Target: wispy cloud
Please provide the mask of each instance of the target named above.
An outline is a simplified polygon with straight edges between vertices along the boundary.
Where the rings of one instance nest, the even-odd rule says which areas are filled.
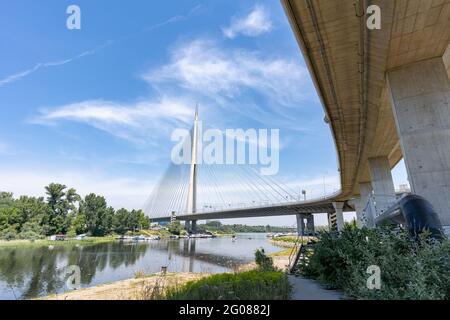
[[[0,80],[0,87],[16,81],[18,81],[27,76],[43,68],[55,67],[64,65],[89,55],[93,55],[100,50],[112,44],[112,41],[109,41],[91,50],[88,50],[68,59],[51,62],[42,62],[38,63],[33,67],[26,70],[21,71],[6,77],[6,78]]]
[[[107,41],[107,42],[90,50],[85,51],[73,57],[63,60],[56,61],[50,62],[40,62],[36,64],[32,67],[28,69],[20,71],[14,74],[8,76],[0,80],[0,87],[16,81],[18,81],[31,74],[43,68],[61,66],[69,63],[89,55],[93,55],[102,49],[112,44],[115,41]],[[200,10],[203,8],[203,5],[197,5],[190,10],[187,14],[183,15],[176,15],[164,21],[144,28],[143,31],[152,31],[170,24],[177,22],[185,21],[189,19]],[[125,37],[116,41],[125,40],[132,37]]]
[[[178,46],[172,51],[169,63],[157,69],[146,73],[143,77],[153,86],[159,87],[163,86],[165,91],[174,87],[178,90],[182,89],[188,91],[196,96],[206,96],[217,102],[227,100],[223,103],[230,107],[238,101],[243,101],[249,92],[256,94],[271,102],[270,105],[278,107],[296,106],[300,102],[310,98],[311,94],[309,77],[306,68],[300,65],[296,60],[277,57],[261,57],[260,53],[237,49],[230,49],[219,45],[214,41],[198,39]],[[298,90],[303,86],[304,90]]]
[[[273,27],[268,10],[262,6],[258,5],[253,8],[251,12],[245,16],[233,17],[229,26],[221,29],[225,37],[232,39],[233,38],[240,34],[251,37],[259,36],[260,35],[271,31]]]
[[[189,19],[200,10],[204,7],[200,4],[192,8],[187,14],[183,15],[175,15],[164,21],[144,28],[144,31],[152,31],[154,30],[173,23],[178,22],[185,21]]]
[[[92,100],[74,103],[53,108],[46,108],[41,110],[39,115],[30,119],[29,122],[37,124],[54,125],[61,121],[71,121],[85,123],[118,137],[140,143],[152,143],[158,135],[169,132],[175,127],[185,126],[192,120],[193,114],[193,104],[189,105],[185,100],[179,100],[167,97],[163,97],[156,101],[144,101],[132,103],[122,103],[100,100]]]
[[[201,39],[182,44],[174,49],[167,64],[143,73],[143,77],[156,91],[156,95],[147,99],[136,102],[126,103],[99,99],[78,102],[51,108],[43,108],[38,115],[28,122],[49,125],[57,124],[62,121],[75,121],[87,124],[121,138],[141,144],[153,143],[164,135],[169,136],[173,128],[190,126],[193,114],[193,107],[197,101],[203,105],[223,107],[216,116],[216,123],[220,122],[222,112],[236,111],[240,114],[267,124],[269,119],[273,129],[282,123],[274,123],[273,111],[278,112],[282,119],[287,117],[289,108],[296,112],[292,107],[309,98],[312,90],[308,90],[309,82],[306,69],[293,59],[261,57],[260,53],[243,50],[226,48],[212,41]],[[263,105],[256,103],[254,96],[261,98]],[[303,86],[305,90],[298,90]]]

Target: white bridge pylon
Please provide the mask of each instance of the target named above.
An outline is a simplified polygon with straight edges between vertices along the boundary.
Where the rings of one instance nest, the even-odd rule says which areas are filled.
[[[197,171],[198,135],[198,105],[196,109],[193,130],[192,128],[191,143],[191,159],[189,181],[189,186],[187,204],[187,213],[192,213],[192,214],[196,213],[197,195]]]
[[[167,221],[173,219],[186,221],[186,229],[195,229],[196,220],[287,215],[321,213],[334,212],[333,201],[337,201],[334,194],[307,201],[301,192],[302,188],[294,183],[286,183],[276,180],[273,176],[261,174],[259,170],[251,165],[235,164],[207,164],[203,162],[199,163],[198,156],[203,146],[199,141],[201,136],[201,128],[197,106],[195,113],[194,123],[190,135],[185,139],[190,139],[191,163],[183,164],[171,163],[161,179],[152,192],[143,209],[152,221]],[[352,211],[351,207],[346,204],[343,211]],[[189,225],[192,220],[193,226]]]

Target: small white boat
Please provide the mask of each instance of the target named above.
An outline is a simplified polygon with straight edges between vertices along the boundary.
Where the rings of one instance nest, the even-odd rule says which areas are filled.
[[[213,235],[209,234],[192,234],[188,237],[191,238],[213,238]]]

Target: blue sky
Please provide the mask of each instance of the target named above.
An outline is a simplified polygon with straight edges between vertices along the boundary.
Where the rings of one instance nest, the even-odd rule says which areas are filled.
[[[279,180],[306,189],[311,197],[323,195],[323,180],[328,193],[339,188],[335,150],[329,129],[323,121],[323,112],[301,54],[279,1],[233,1],[225,0],[203,1],[133,1],[125,5],[123,1],[54,0],[34,1],[17,0],[0,2],[0,190],[9,190],[17,194],[43,195],[43,186],[53,181],[75,187],[82,194],[93,192],[103,194],[114,207],[140,208],[170,161],[170,134],[174,128],[187,128],[191,126],[196,103],[200,104],[200,116],[206,126],[213,128],[279,128],[281,144]],[[67,30],[66,25],[66,7],[76,3],[81,9],[81,30]],[[293,224],[292,218],[254,220],[235,220],[231,222]],[[395,184],[406,183],[406,174],[402,163],[394,172]]]

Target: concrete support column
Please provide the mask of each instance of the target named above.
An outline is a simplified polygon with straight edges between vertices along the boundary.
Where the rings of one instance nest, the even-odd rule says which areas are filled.
[[[306,227],[308,234],[314,234],[315,232],[314,220],[314,216],[311,214],[309,215],[308,215],[306,219],[307,219]]]
[[[335,209],[336,220],[337,230],[341,232],[344,226],[343,212],[344,202],[333,202],[334,209]]]
[[[387,74],[395,119],[412,192],[426,198],[433,206],[446,230],[450,232],[450,82],[443,59],[437,58],[421,61],[391,71]]]
[[[190,226],[190,221],[186,220],[188,221],[185,221],[185,230],[188,232],[190,232],[191,227]]]
[[[197,220],[193,220],[191,225],[191,229],[194,234],[197,230]]]
[[[297,231],[299,236],[302,235],[304,235],[305,229],[304,217],[303,214],[296,214],[297,226]]]
[[[329,232],[330,231],[332,231],[336,229],[336,217],[335,213],[327,213],[328,223]]]
[[[361,182],[363,183],[359,183],[360,195],[360,204],[361,210],[363,214],[362,219],[363,224],[368,227],[370,228],[375,226],[374,223],[374,217],[368,210],[365,214],[363,212],[367,205],[370,197],[372,195],[372,191],[373,191],[371,182]]]
[[[361,199],[360,197],[355,197],[354,201],[353,199],[355,209],[356,217],[356,223],[359,229],[360,228],[364,226],[363,215],[364,204]]]
[[[374,193],[376,215],[379,215],[386,211],[396,200],[395,194],[395,190],[392,176],[389,161],[387,156],[379,156],[381,157],[368,158],[369,168],[372,181],[372,186]]]

